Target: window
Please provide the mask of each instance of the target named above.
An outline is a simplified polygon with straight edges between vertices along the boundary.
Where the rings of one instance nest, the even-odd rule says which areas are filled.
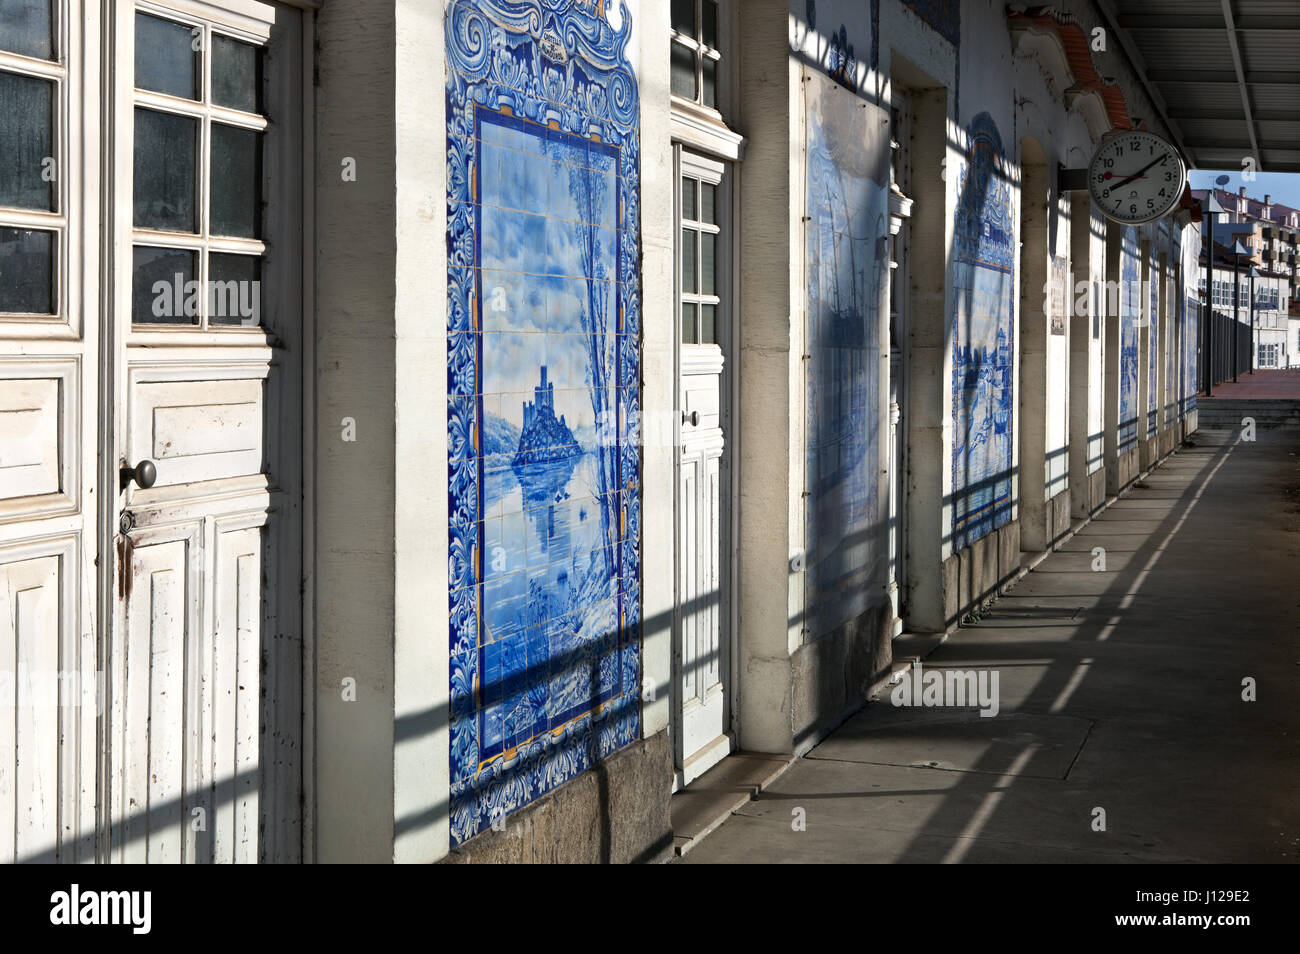
[[[59,24],[53,0],[0,0],[0,315],[48,318],[62,313],[60,269],[67,236],[66,195],[60,174],[68,155],[61,134],[66,107],[67,65],[59,34]]]
[[[1278,363],[1278,345],[1274,343],[1259,345],[1259,356],[1258,367],[1263,368],[1276,368]]]
[[[263,137],[269,125],[262,113],[262,51],[259,45],[219,31],[209,23],[136,12],[135,43],[131,315],[134,325],[214,328],[261,324],[261,274],[266,247],[263,241]]]
[[[718,0],[671,0],[671,24],[672,28],[670,84],[672,94],[712,109],[718,109],[718,87],[720,59],[719,10]]]
[[[687,344],[717,344],[723,295],[727,285],[724,267],[722,189],[723,165],[691,154],[683,154],[680,177],[678,245],[679,293],[682,343]]]

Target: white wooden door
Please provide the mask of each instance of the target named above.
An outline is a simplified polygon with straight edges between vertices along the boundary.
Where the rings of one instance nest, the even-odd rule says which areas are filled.
[[[97,221],[80,200],[94,184],[93,167],[98,161],[96,100],[85,90],[96,59],[83,42],[97,35],[98,3],[67,2],[41,10],[37,5],[0,20],[0,862],[94,861],[95,855],[96,743],[96,456],[99,329],[91,287],[98,272]]]
[[[676,652],[677,678],[676,737],[678,785],[688,784],[731,751],[728,686],[730,666],[726,555],[729,532],[725,470],[724,357],[722,345],[727,339],[724,323],[728,295],[723,165],[685,152],[681,155],[678,204],[678,281],[682,331],[679,361],[679,399],[682,412],[680,434],[678,564],[679,621]]]
[[[104,850],[110,860],[128,862],[247,862],[295,859],[299,852],[300,640],[297,627],[299,590],[300,314],[294,305],[302,271],[294,231],[297,177],[284,176],[293,148],[299,45],[295,15],[270,5],[240,2],[237,13],[206,6],[119,3],[115,15],[113,134],[112,358],[105,499],[112,500],[116,581],[106,651],[108,690]]]

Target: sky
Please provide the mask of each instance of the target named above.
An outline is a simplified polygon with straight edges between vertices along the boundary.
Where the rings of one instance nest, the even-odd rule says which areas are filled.
[[[1270,194],[1274,203],[1300,209],[1300,174],[1286,173],[1256,173],[1254,181],[1247,182],[1242,179],[1242,169],[1232,170],[1194,170],[1188,175],[1192,189],[1205,189],[1215,185],[1215,180],[1222,175],[1229,176],[1229,183],[1219,187],[1236,194],[1244,184],[1248,197],[1262,201],[1265,194]]]

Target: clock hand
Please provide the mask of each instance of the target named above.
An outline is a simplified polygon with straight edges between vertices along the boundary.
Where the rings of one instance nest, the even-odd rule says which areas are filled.
[[[1157,163],[1166,158],[1168,154],[1163,154],[1152,161],[1132,175],[1111,187],[1112,190],[1120,187],[1138,178],[1141,178],[1145,172]]]

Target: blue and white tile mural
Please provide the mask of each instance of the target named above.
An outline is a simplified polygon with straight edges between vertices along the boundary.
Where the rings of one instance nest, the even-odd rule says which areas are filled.
[[[1166,397],[1163,420],[1166,426],[1176,420],[1179,395],[1179,367],[1181,359],[1179,349],[1181,341],[1180,336],[1180,329],[1182,325],[1181,310],[1177,307],[1180,297],[1176,280],[1172,275],[1166,278],[1166,300],[1171,311],[1170,324],[1166,327],[1168,338],[1165,354]]]
[[[1159,346],[1159,285],[1155,278],[1156,272],[1153,266],[1149,273],[1152,277],[1148,289],[1149,305],[1150,336],[1148,346],[1148,367],[1147,371],[1148,383],[1147,394],[1148,398],[1146,438],[1151,440],[1157,434],[1158,408],[1158,388],[1157,377]]]
[[[805,544],[806,550],[805,597],[808,636],[822,636],[867,610],[883,574],[886,554],[880,508],[880,303],[887,263],[888,124],[884,111],[822,75],[809,71],[804,85],[806,100],[806,188],[805,265],[807,301]]]
[[[1120,386],[1118,452],[1122,454],[1136,447],[1139,411],[1138,406],[1138,323],[1141,318],[1141,291],[1139,283],[1139,255],[1136,228],[1127,225],[1122,242],[1120,272],[1121,279],[1119,324],[1120,328],[1119,380]]]
[[[1180,418],[1197,407],[1198,379],[1198,345],[1200,338],[1200,315],[1201,305],[1195,287],[1189,284],[1185,289],[1183,300],[1183,318],[1182,365],[1180,379]]]
[[[958,198],[954,239],[953,394],[953,551],[964,547],[1009,521],[1012,507],[1014,330],[1013,295],[1014,240],[1010,183],[1000,135],[992,117],[984,111],[974,118],[967,132],[967,152],[958,170]]]
[[[458,844],[637,738],[639,731],[639,480],[638,109],[636,79],[627,58],[632,22],[624,4],[610,22],[603,0],[453,0],[446,13],[449,306],[450,624],[451,638],[451,843]]]

